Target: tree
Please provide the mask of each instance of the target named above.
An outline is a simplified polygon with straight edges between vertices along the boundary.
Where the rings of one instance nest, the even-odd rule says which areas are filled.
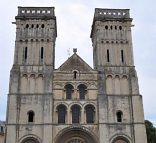
[[[153,123],[147,120],[145,120],[146,131],[147,137],[147,142],[150,143],[156,143],[156,129],[153,125]]]

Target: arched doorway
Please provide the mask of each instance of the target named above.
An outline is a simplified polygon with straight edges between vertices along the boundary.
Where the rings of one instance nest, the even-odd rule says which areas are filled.
[[[29,137],[25,139],[21,142],[24,143],[38,143],[40,142],[36,139],[32,137]]]
[[[113,143],[129,143],[129,142],[126,138],[122,137],[118,137],[114,139]]]
[[[89,131],[85,129],[82,127],[83,128],[79,127],[70,127],[72,128],[63,129],[65,130],[61,131],[62,132],[58,134],[55,140],[56,140],[55,143],[96,143],[98,142],[95,136],[96,135],[94,135]]]

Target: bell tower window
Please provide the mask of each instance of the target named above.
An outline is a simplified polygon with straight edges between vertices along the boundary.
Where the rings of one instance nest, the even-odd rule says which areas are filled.
[[[41,60],[43,60],[44,54],[44,49],[45,48],[41,47],[41,52],[40,56]]]
[[[124,61],[124,53],[122,49],[121,51],[121,58],[122,64]]]
[[[110,62],[110,58],[109,51],[107,48],[107,62]]]
[[[28,50],[26,46],[24,49],[24,59],[25,63],[27,59],[27,54]]]

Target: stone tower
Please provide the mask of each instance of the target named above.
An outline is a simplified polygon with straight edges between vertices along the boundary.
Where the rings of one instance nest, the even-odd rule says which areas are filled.
[[[146,143],[146,135],[144,123],[144,119],[142,103],[142,98],[139,92],[138,82],[133,60],[133,53],[131,31],[132,23],[132,18],[130,18],[129,11],[128,9],[95,9],[95,11],[92,28],[91,35],[93,46],[94,67],[98,72],[98,100],[97,98],[99,113],[99,120],[99,135],[100,143],[105,142],[114,142],[116,143],[121,142]]]
[[[17,27],[16,32],[15,52],[14,61],[10,77],[10,85],[8,97],[6,133],[6,143],[146,143],[146,136],[142,103],[142,99],[139,93],[138,82],[133,60],[133,54],[131,32],[132,20],[127,9],[95,9],[95,13],[91,33],[91,37],[93,45],[93,54],[94,68],[91,68],[78,54],[75,48],[73,55],[69,58],[56,70],[54,66],[55,56],[55,40],[57,35],[56,20],[53,7],[19,7],[15,23]]]
[[[9,143],[25,142],[25,138],[29,135],[28,141],[32,139],[34,140],[42,140],[42,142],[47,142],[52,140],[52,136],[48,136],[52,131],[52,94],[52,78],[54,68],[55,48],[55,42],[57,34],[56,27],[56,18],[54,12],[54,7],[18,7],[18,15],[14,18],[16,18],[16,37],[15,46],[14,63],[11,71],[10,80],[10,85],[8,98],[7,121],[7,127],[6,142]],[[31,123],[35,122],[35,126]],[[36,135],[40,136],[40,139]]]

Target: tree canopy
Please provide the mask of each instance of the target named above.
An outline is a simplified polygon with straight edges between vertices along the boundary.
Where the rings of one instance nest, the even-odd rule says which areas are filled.
[[[150,143],[156,143],[156,127],[153,126],[153,123],[147,120],[145,120],[146,131],[147,137],[147,142]]]

